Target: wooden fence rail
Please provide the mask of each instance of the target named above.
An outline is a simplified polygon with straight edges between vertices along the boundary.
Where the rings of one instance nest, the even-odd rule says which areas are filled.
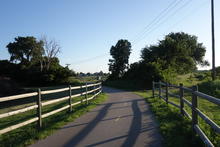
[[[199,126],[198,121],[198,116],[202,118],[205,122],[206,124],[210,125],[213,130],[217,133],[220,133],[220,127],[212,120],[198,109],[197,105],[198,101],[198,97],[199,98],[205,99],[217,105],[220,105],[220,99],[217,98],[212,96],[207,95],[198,91],[198,87],[197,86],[193,86],[192,88],[183,87],[183,86],[181,83],[179,86],[161,82],[160,81],[158,82],[153,82],[152,87],[153,98],[154,96],[155,98],[155,91],[158,90],[159,95],[157,95],[165,101],[165,102],[170,104],[180,109],[181,114],[186,116],[192,120],[192,127],[193,131],[197,133],[205,144],[210,147],[215,147]],[[170,96],[181,99],[180,100],[180,104],[178,105],[172,102],[170,102],[168,96]],[[184,92],[187,92],[192,94],[192,100],[191,102],[184,98]],[[173,94],[169,92],[169,88],[175,88],[179,90],[179,95]],[[186,104],[191,108],[192,112],[192,114],[191,115],[187,113],[187,112],[184,108],[184,104]],[[165,93],[165,97],[161,95],[163,94],[161,93]],[[166,90],[163,90],[162,87],[165,87]],[[160,88],[155,88],[158,87]]]
[[[0,114],[0,118],[5,118],[14,115],[18,114],[31,110],[36,109],[37,111],[37,116],[33,118],[15,125],[10,126],[6,128],[0,130],[0,135],[11,131],[29,124],[37,121],[38,125],[38,129],[42,127],[42,119],[67,109],[71,112],[72,111],[72,107],[81,103],[86,102],[88,105],[88,101],[94,99],[97,95],[101,93],[102,89],[102,84],[100,81],[99,83],[89,84],[78,86],[73,87],[69,86],[66,88],[57,89],[53,90],[41,91],[41,89],[38,89],[38,92],[34,92],[30,93],[4,97],[0,98],[0,102],[4,102],[18,99],[25,98],[33,96],[37,96],[36,102],[37,104],[28,107],[13,111],[2,114]],[[52,111],[45,114],[42,114],[42,107],[44,107],[48,105],[60,102],[67,100],[68,100],[68,105],[64,106],[61,108]],[[41,101],[41,96],[44,95],[54,93],[62,92],[67,90],[68,96],[44,102]],[[80,101],[73,103],[72,104],[72,99],[76,97],[83,96],[85,95],[85,98],[84,98]],[[84,87],[85,91],[74,95],[72,95],[72,90],[79,89],[83,89]],[[88,97],[88,94],[94,94],[90,97]],[[88,87],[92,88],[93,89],[88,91]]]

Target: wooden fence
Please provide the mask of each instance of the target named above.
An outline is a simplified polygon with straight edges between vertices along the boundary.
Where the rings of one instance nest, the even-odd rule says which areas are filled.
[[[102,86],[101,83],[95,83],[93,84],[85,84],[87,85],[73,87],[69,86],[68,87],[59,89],[42,91],[39,88],[37,92],[35,92],[29,93],[11,96],[3,97],[0,98],[0,103],[3,102],[20,99],[29,97],[33,96],[36,97],[36,104],[28,107],[13,111],[2,114],[0,114],[0,119],[3,118],[18,114],[31,110],[36,109],[37,115],[33,118],[23,122],[0,130],[0,135],[16,129],[24,126],[37,121],[38,127],[39,128],[43,127],[42,126],[42,119],[62,111],[66,109],[70,109],[68,111],[72,112],[72,107],[81,103],[86,102],[88,105],[88,101],[94,98],[99,94],[100,94],[102,90]],[[64,101],[67,100],[69,104],[63,107],[52,111],[45,114],[42,114],[42,107],[44,107],[48,105],[57,103],[58,102]],[[41,96],[44,95],[54,93],[63,92],[66,91],[68,96],[44,102],[41,101]],[[81,96],[86,96],[82,100],[74,103],[72,103],[72,98],[78,97]],[[84,92],[72,95],[72,91],[77,89],[81,89],[81,90],[85,89]],[[88,94],[94,94],[90,97],[88,97]],[[88,90],[89,86],[92,90]]]
[[[198,97],[209,101],[215,104],[220,105],[220,99],[207,95],[198,91],[198,87],[197,86],[193,86],[192,88],[183,87],[183,84],[180,84],[179,86],[161,82],[153,82],[152,85],[152,93],[154,98],[155,96],[155,90],[159,89],[158,90],[159,95],[159,98],[162,98],[168,105],[168,103],[180,109],[180,113],[188,117],[192,120],[192,125],[193,131],[197,133],[200,137],[202,140],[207,146],[214,147],[214,146],[212,143],[201,129],[199,126],[198,121],[198,116],[199,116],[204,120],[206,124],[210,125],[213,130],[218,133],[220,133],[220,127],[213,121],[207,116],[198,109],[198,105],[197,103]],[[176,104],[170,101],[169,100],[169,96],[175,97],[179,99],[180,101],[179,105]],[[191,102],[184,98],[184,92],[188,92],[192,94],[192,98]],[[179,95],[174,94],[169,92],[169,88],[175,88],[179,89]],[[184,104],[186,104],[191,108],[192,114],[191,116],[184,108]],[[165,93],[165,97],[161,95],[163,94],[161,93]],[[166,87],[164,91],[162,87]],[[158,85],[158,88],[155,86]]]

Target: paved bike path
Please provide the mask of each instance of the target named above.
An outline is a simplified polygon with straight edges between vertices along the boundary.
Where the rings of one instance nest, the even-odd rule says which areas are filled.
[[[161,141],[162,139],[158,131],[158,127],[150,110],[148,105],[143,98],[130,92],[104,87],[104,92],[106,92],[109,96],[108,100],[98,106],[89,112],[72,122],[66,125],[52,135],[43,140],[41,140],[30,146],[33,147],[73,147],[77,146],[82,147],[86,146],[89,147],[99,146],[104,147],[120,147],[118,146],[127,147],[134,146],[141,147],[145,146],[154,147],[158,147],[162,146]]]

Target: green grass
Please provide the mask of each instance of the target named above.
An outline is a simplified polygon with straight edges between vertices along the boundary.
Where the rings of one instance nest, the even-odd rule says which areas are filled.
[[[179,85],[177,84],[181,83],[185,86],[190,86],[199,84],[204,82],[212,80],[211,79],[211,77],[210,72],[193,72],[195,73],[190,73],[182,75],[178,75],[175,77],[174,78],[173,82],[174,81],[172,84]]]
[[[43,119],[43,125],[41,131],[37,130],[36,125],[38,124],[34,123],[33,123],[23,127],[17,129],[2,135],[0,135],[0,146],[3,147],[8,146],[12,146],[10,147],[16,146],[20,147],[29,145],[33,143],[37,140],[42,139],[50,135],[56,130],[60,128],[64,125],[75,120],[77,118],[83,114],[87,112],[105,100],[106,100],[107,96],[106,94],[100,94],[96,99],[89,101],[89,105],[81,104],[78,105],[73,107],[73,111],[70,113],[68,110],[60,112],[51,116],[47,118]],[[36,115],[36,110],[32,110],[27,112],[10,117],[3,119],[0,120],[0,128],[3,128],[31,118],[32,117]],[[43,109],[43,113],[45,113],[54,110],[63,106],[67,104],[67,102],[62,102],[54,105],[50,105]],[[77,101],[81,99],[82,98],[80,97],[76,99],[73,101]]]
[[[211,79],[210,72],[195,72],[197,73],[193,73],[184,75],[179,75],[176,79],[176,83],[173,84],[182,83],[184,84],[184,86],[190,87],[194,85],[198,85],[198,89],[199,91],[217,98],[220,98],[220,79],[214,80],[216,81],[211,81]],[[198,108],[212,120],[218,125],[220,126],[220,106],[206,100],[200,97],[198,97]],[[211,141],[211,142],[217,146],[220,146],[220,134],[216,133],[215,132],[208,124],[206,124],[204,120],[202,120],[199,116],[199,125],[204,132]],[[191,102],[191,99],[192,95],[186,92],[185,92],[184,96],[187,100]],[[179,104],[179,99],[171,97],[170,96],[169,100],[177,104]],[[191,114],[191,108],[189,107],[185,104],[185,108],[188,113]],[[170,92],[178,94],[178,90],[177,89],[175,90],[170,90]]]
[[[193,134],[192,132],[191,121],[184,116],[184,117],[180,115],[180,113],[178,109],[170,105],[168,105],[163,101],[157,97],[155,98],[152,97],[151,91],[136,91],[135,93],[145,98],[148,103],[149,103],[151,110],[154,114],[159,124],[160,130],[161,133],[164,139],[164,140],[163,144],[167,147],[183,147],[200,146],[204,146],[200,139],[196,136],[192,135]]]
[[[212,120],[217,124],[220,126],[220,107],[217,105],[213,103],[199,97],[198,98],[198,106],[199,110],[203,112],[205,114]],[[200,128],[204,131],[207,136],[211,141],[211,142],[217,146],[220,146],[220,134],[214,132],[214,131],[209,125],[205,123],[206,122],[199,117],[198,116],[199,120],[199,124]],[[178,105],[180,105],[180,102],[178,98],[170,97],[169,95],[169,101],[170,101]],[[184,98],[186,98],[190,103],[192,100],[192,94],[184,92]],[[191,115],[192,113],[191,108],[186,104],[184,104],[184,109]],[[178,90],[170,90],[170,93],[174,93],[178,94]],[[163,96],[165,97],[164,93]]]

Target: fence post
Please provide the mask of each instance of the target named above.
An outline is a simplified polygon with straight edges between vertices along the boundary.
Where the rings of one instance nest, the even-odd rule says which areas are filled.
[[[72,95],[71,85],[69,85],[69,103],[70,109],[69,107],[69,112],[72,112],[72,97],[71,99]]]
[[[154,80],[152,83],[152,93],[154,99],[155,96],[155,89]]]
[[[192,128],[194,131],[194,127],[197,123],[198,125],[198,115],[196,110],[197,106],[197,95],[193,92],[198,91],[198,87],[197,86],[193,86],[192,101]]]
[[[159,83],[159,98],[161,98],[161,81],[157,82]]]
[[[103,93],[102,81],[101,83],[100,81],[100,85],[99,85],[101,93]]]
[[[95,95],[95,91],[93,91],[93,97]],[[95,89],[95,85],[93,86],[93,90]],[[94,83],[95,84],[95,83]]]
[[[166,102],[168,105],[168,83],[166,81]]]
[[[183,116],[184,116],[184,110],[183,112],[184,106],[183,98],[184,94],[183,85],[181,82],[180,85],[178,86],[180,86],[179,90],[180,102],[180,111]]]
[[[81,84],[80,88],[81,92],[81,105],[83,102],[83,97],[82,99],[83,94],[82,96],[83,90],[81,89],[83,89]]]
[[[86,100],[86,105],[88,105],[88,100],[87,97],[88,99],[87,92],[88,90],[87,83],[86,81],[86,92],[85,96]]]
[[[38,92],[38,96],[37,103],[38,107],[37,110],[38,120],[38,124],[37,125],[39,130],[42,126],[42,115],[41,117],[42,111],[41,98],[41,90],[39,87]]]

